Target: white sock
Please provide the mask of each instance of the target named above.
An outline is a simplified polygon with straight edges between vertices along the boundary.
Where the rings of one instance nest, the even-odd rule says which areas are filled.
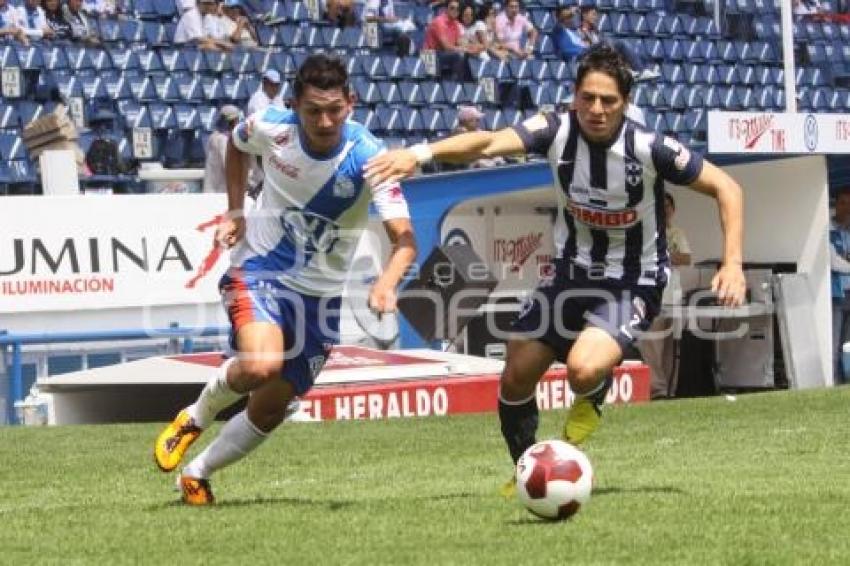
[[[215,418],[220,411],[230,406],[245,395],[233,391],[227,383],[227,371],[230,365],[237,360],[235,356],[226,360],[204,387],[197,401],[186,409],[195,422],[201,429],[205,429],[214,422]]]
[[[191,477],[208,479],[212,473],[239,460],[256,448],[265,440],[268,435],[257,428],[247,416],[246,411],[242,411],[227,422],[213,441],[183,470],[183,474]]]

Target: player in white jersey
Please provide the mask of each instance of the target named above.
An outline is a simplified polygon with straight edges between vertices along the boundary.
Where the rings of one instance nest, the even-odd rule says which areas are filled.
[[[217,240],[231,250],[231,267],[219,284],[232,326],[231,343],[236,352],[209,381],[194,404],[181,411],[155,441],[154,460],[162,471],[174,471],[188,448],[223,409],[250,393],[246,409],[228,421],[213,442],[183,469],[178,479],[185,503],[203,505],[214,502],[208,479],[212,473],[244,457],[286,418],[289,403],[309,390],[338,338],[340,297],[356,244],[367,223],[370,201],[382,218],[393,249],[385,269],[369,291],[369,307],[377,312],[395,311],[397,285],[417,254],[406,202],[397,182],[369,183],[362,172],[368,159],[384,151],[381,144],[361,125],[348,120],[355,100],[348,87],[345,64],[325,55],[311,55],[300,67],[295,78],[293,111],[270,107],[247,118],[233,130],[227,152],[228,214],[218,228]],[[248,168],[255,155],[261,158],[265,174],[264,189],[255,208],[242,215]]]
[[[413,173],[417,164],[434,159],[460,164],[482,158],[535,152],[545,154],[551,166],[559,209],[555,233],[557,254],[555,277],[542,281],[531,302],[514,325],[521,333],[508,342],[506,365],[500,383],[499,410],[502,432],[514,462],[535,440],[538,417],[535,391],[539,379],[555,359],[566,360],[570,385],[577,398],[568,412],[563,435],[566,440],[579,445],[597,428],[601,414],[599,409],[611,380],[612,371],[657,314],[669,264],[663,217],[664,180],[687,186],[717,199],[724,236],[724,258],[711,284],[722,305],[739,305],[744,298],[745,282],[742,270],[742,199],[740,186],[721,170],[692,153],[676,141],[647,130],[625,117],[632,83],[628,65],[614,49],[602,43],[587,50],[578,67],[573,111],[563,114],[539,114],[514,127],[494,132],[468,133],[372,158],[366,172],[373,182],[397,181]],[[502,491],[507,496],[514,491],[510,481]]]

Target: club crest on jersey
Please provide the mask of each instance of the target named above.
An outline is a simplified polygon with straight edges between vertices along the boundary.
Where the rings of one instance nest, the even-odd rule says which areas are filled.
[[[348,176],[341,174],[336,176],[333,187],[333,196],[340,198],[349,198],[353,196],[355,192],[355,186],[353,181]]]
[[[627,208],[612,210],[604,209],[589,205],[578,203],[574,201],[568,201],[566,205],[566,209],[575,220],[595,229],[624,229],[629,228],[637,224],[639,220],[637,210],[633,208]]]
[[[274,143],[279,146],[284,146],[288,144],[291,138],[290,132],[286,132],[279,135],[274,138]]]
[[[325,363],[326,357],[323,355],[317,355],[309,358],[308,362],[311,379],[315,380],[318,375],[323,367]]]
[[[634,187],[640,184],[643,172],[643,166],[638,161],[629,159],[625,161],[626,182],[629,186]]]
[[[281,221],[284,232],[288,239],[299,249],[309,253],[326,253],[330,251],[339,239],[340,228],[334,221],[323,216],[294,207],[285,209],[281,217]]]

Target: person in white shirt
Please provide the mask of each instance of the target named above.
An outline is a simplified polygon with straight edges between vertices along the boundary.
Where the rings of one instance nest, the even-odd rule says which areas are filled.
[[[236,46],[247,47],[257,47],[259,42],[257,33],[253,25],[247,17],[244,6],[241,0],[225,0],[222,6],[223,12],[222,22],[228,40]]]
[[[281,97],[282,83],[280,73],[273,69],[269,69],[263,75],[261,85],[254,93],[249,100],[246,107],[246,115],[249,116],[271,105],[284,108],[285,104]]]
[[[412,55],[414,46],[409,34],[418,28],[410,16],[404,19],[399,18],[396,14],[393,0],[367,0],[364,4],[363,17],[363,22],[376,22],[380,27],[385,42],[390,41],[396,45],[396,53],[400,56]]]
[[[16,7],[9,4],[9,0],[0,0],[0,38],[5,37],[11,37],[24,45],[29,45],[29,40],[24,30],[24,25],[22,15]]]
[[[238,108],[232,105],[226,105],[220,108],[218,118],[216,122],[215,129],[209,137],[206,147],[206,158],[203,185],[203,193],[227,193],[227,186],[225,172],[225,158],[228,139],[233,129],[238,123],[242,116]]]
[[[204,16],[217,13],[217,7],[214,0],[199,0],[196,5],[184,11],[179,20],[175,30],[174,43],[178,45],[194,44],[201,49],[217,51],[227,49],[227,45],[215,39],[208,34],[204,25]]]
[[[27,37],[34,40],[45,38],[49,39],[53,37],[54,33],[48,24],[44,10],[40,5],[39,0],[26,0],[24,5],[19,9],[22,28]]]

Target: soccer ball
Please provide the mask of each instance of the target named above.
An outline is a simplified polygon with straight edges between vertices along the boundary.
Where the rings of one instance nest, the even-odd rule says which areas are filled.
[[[588,502],[591,494],[593,479],[592,465],[586,455],[573,445],[559,440],[548,440],[536,443],[526,450],[518,460],[516,468],[517,494],[519,499],[529,511],[542,518],[556,520],[566,519],[577,513],[582,505]]]

